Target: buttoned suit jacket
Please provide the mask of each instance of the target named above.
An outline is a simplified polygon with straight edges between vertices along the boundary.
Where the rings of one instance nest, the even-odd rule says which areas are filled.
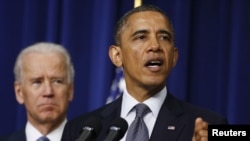
[[[168,92],[167,96],[160,110],[149,141],[191,141],[192,139],[194,128],[195,120],[197,117],[201,117],[210,124],[229,124],[226,118],[219,114],[210,110],[198,107],[186,102],[182,101],[178,99]],[[73,119],[68,122],[65,127],[63,132],[62,141],[74,141],[78,138],[81,133],[84,123],[88,118],[93,117],[97,117],[101,119],[103,126],[101,131],[95,141],[103,141],[107,135],[109,127],[112,121],[120,117],[121,110],[122,96],[121,96],[116,100],[102,107],[91,112],[84,114]]]

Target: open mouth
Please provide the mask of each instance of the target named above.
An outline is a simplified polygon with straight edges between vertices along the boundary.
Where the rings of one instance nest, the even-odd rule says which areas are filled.
[[[153,58],[149,59],[148,61],[146,61],[145,65],[149,71],[153,72],[155,72],[153,73],[158,72],[162,70],[162,67],[164,63],[163,59],[159,58]]]
[[[150,67],[158,67],[162,66],[163,62],[162,60],[158,59],[151,59],[153,60],[148,60],[145,65],[145,66]]]

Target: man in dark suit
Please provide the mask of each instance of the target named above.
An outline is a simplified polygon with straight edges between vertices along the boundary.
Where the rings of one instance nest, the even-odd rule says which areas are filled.
[[[15,79],[14,87],[17,101],[25,106],[27,114],[27,122],[25,127],[21,130],[7,136],[3,140],[1,137],[1,141],[37,141],[37,139],[41,137],[45,138],[45,137],[51,141],[60,141],[66,121],[66,113],[70,102],[73,98],[74,78],[74,70],[69,54],[64,47],[58,44],[44,42],[40,43],[37,43],[26,48],[22,50],[17,58],[14,69]]]
[[[97,117],[101,119],[103,125],[101,133],[98,135],[96,140],[103,141],[107,135],[109,127],[112,121],[120,117],[125,119],[130,127],[136,115],[136,112],[134,108],[137,103],[145,103],[149,108],[149,112],[142,117],[147,129],[146,136],[149,136],[149,141],[194,141],[207,140],[208,134],[208,124],[227,124],[226,118],[212,111],[200,108],[180,100],[174,97],[167,88],[166,83],[168,77],[172,69],[176,64],[178,57],[178,50],[174,45],[174,35],[173,28],[169,19],[163,11],[157,7],[153,6],[142,5],[129,11],[118,21],[115,33],[115,41],[116,45],[111,45],[109,49],[109,55],[111,60],[115,66],[123,68],[126,87],[121,97],[114,101],[96,110],[75,118],[67,123],[65,127],[62,139],[64,141],[74,141],[80,134],[85,121],[89,118],[93,117]],[[123,141],[127,138],[128,133],[127,131],[121,139]]]

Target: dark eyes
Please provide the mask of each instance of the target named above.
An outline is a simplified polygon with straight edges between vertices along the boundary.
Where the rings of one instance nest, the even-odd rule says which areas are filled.
[[[171,37],[167,36],[159,36],[159,39],[164,40],[171,41]]]
[[[171,41],[171,37],[166,35],[158,35],[158,39],[161,40]],[[147,38],[147,36],[145,35],[141,35],[136,37],[135,36],[135,40],[146,40]]]
[[[139,40],[143,40],[147,37],[145,35],[141,35],[139,36],[138,36],[134,39]]]
[[[60,79],[57,79],[53,80],[53,83],[58,84],[62,84],[63,82],[64,81]]]

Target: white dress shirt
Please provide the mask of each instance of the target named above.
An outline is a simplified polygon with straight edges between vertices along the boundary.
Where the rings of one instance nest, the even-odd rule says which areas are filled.
[[[25,129],[26,137],[27,141],[36,141],[39,137],[44,136],[29,122],[27,122],[26,125]],[[47,136],[47,139],[48,137],[50,141],[60,141],[62,136],[64,127],[67,121],[66,119],[65,119],[58,128],[57,128],[45,136]]]
[[[145,104],[150,108],[151,112],[150,112],[144,116],[144,120],[148,129],[149,134],[149,138],[151,136],[153,128],[157,118],[158,114],[163,103],[167,95],[167,89],[165,86],[161,91],[152,97],[143,102]],[[130,95],[127,91],[127,89],[124,89],[122,100],[121,110],[121,114],[120,116],[126,120],[129,126],[130,126],[136,115],[136,114],[135,110],[130,111],[135,105],[139,103],[139,101],[138,101]],[[125,141],[127,132],[126,132],[122,139],[119,141]]]

